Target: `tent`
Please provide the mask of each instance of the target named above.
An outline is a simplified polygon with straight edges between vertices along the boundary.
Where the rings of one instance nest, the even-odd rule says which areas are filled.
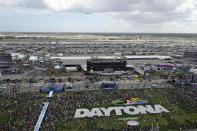
[[[127,124],[129,126],[138,126],[140,124],[138,122],[134,121],[128,121]]]
[[[101,87],[102,90],[106,90],[117,89],[118,88],[118,84],[117,86],[116,82],[102,82]]]
[[[52,91],[57,92],[64,91],[64,88],[61,86],[52,85],[45,87],[41,88],[41,92],[48,92]]]

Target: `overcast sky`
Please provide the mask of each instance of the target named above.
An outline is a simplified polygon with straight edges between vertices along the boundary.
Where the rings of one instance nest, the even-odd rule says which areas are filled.
[[[197,33],[197,0],[0,0],[0,31],[27,32],[143,32],[176,33]]]

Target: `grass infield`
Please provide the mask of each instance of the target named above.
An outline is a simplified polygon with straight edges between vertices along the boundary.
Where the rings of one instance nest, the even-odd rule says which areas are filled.
[[[0,102],[1,106],[0,115],[0,129],[6,130],[13,129],[20,129],[24,130],[29,129],[33,129],[36,123],[43,106],[42,102],[49,102],[49,106],[45,115],[43,122],[41,126],[41,130],[46,130],[49,128],[52,130],[89,130],[96,129],[111,130],[109,129],[118,130],[123,129],[143,130],[150,129],[155,126],[161,130],[168,130],[193,129],[197,128],[197,102],[194,98],[190,96],[186,96],[185,92],[178,88],[173,89],[138,89],[130,90],[100,91],[91,91],[69,92],[55,93],[53,98],[47,99],[46,96],[48,94],[38,93],[26,93],[16,94],[15,99],[11,96],[3,94],[0,94]],[[123,98],[129,98],[127,97],[135,98],[148,99],[148,103],[143,105],[152,105],[159,104],[161,105],[170,111],[170,113],[153,114],[135,115],[130,115],[124,114],[121,116],[116,116],[114,111],[112,112],[110,117],[79,118],[73,118],[77,108],[86,108],[91,109],[97,107],[116,107],[116,105],[110,104],[112,100]],[[140,123],[138,127],[129,127],[125,124],[130,120],[134,120]]]

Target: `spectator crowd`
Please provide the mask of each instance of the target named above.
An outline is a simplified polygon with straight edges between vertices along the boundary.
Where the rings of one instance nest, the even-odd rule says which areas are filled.
[[[41,130],[91,130],[93,129],[98,131],[107,129],[110,130],[150,130],[154,128],[166,129],[174,129],[178,130],[185,129],[197,129],[197,119],[191,115],[197,113],[197,88],[192,87],[182,88],[177,88],[173,88],[151,89],[129,89],[125,90],[85,91],[78,91],[59,93],[55,94],[54,98],[47,99],[45,94],[37,92],[16,93],[15,95],[11,95],[6,93],[0,93],[0,130],[22,131],[33,130],[42,109],[43,105],[42,103],[48,101],[49,105],[43,121],[41,126]],[[77,108],[86,108],[90,109],[96,107],[109,107],[115,105],[111,105],[112,100],[123,98],[133,98],[131,97],[146,99],[148,99],[150,105],[156,104],[160,104],[167,108],[170,112],[169,114],[167,113],[158,114],[156,119],[150,118],[145,116],[148,114],[135,116],[140,124],[136,127],[131,127],[126,125],[127,121],[121,121],[119,116],[116,116],[112,113],[111,117],[101,117],[87,118],[77,119],[73,117]],[[174,115],[171,114],[176,114],[181,116],[185,116],[181,122],[177,121]],[[165,124],[157,124],[162,121],[159,119],[164,119],[168,122]],[[177,107],[177,109],[173,109],[172,107]],[[129,117],[127,116],[120,116],[122,117]]]

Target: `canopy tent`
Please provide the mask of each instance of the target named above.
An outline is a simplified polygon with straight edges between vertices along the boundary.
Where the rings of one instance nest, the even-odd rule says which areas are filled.
[[[48,92],[52,91],[57,92],[64,91],[64,88],[61,86],[52,85],[45,87],[41,88],[41,92]]]
[[[140,124],[138,122],[134,121],[128,121],[127,124],[129,126],[138,126]]]
[[[102,82],[101,87],[102,90],[106,90],[117,89],[118,88],[118,84],[117,86],[116,82]]]

